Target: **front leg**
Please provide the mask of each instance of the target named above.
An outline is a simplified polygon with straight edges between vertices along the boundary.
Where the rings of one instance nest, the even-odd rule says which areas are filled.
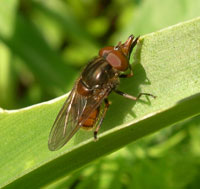
[[[154,98],[155,98],[157,97],[149,93],[141,93],[136,97],[123,92],[118,90],[115,90],[113,91],[120,95],[124,97],[135,101],[139,100],[141,96],[150,96]]]
[[[129,64],[130,73],[128,74],[122,74],[118,77],[123,78],[128,78],[133,76],[133,71],[131,65]]]

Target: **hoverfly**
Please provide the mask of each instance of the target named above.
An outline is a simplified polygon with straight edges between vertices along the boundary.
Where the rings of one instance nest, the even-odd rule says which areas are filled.
[[[116,89],[116,88],[119,83],[119,78],[131,77],[133,74],[131,66],[129,62],[130,56],[133,49],[136,45],[138,41],[139,37],[135,38],[132,34],[124,44],[120,42],[115,46],[110,46],[100,49],[99,55],[89,62],[87,66],[83,70],[81,75],[76,82],[72,90],[59,113],[54,123],[49,136],[48,146],[51,151],[58,150],[67,143],[80,128],[90,129],[91,128],[95,128],[94,133],[94,139],[97,140],[97,134],[107,111],[109,106],[109,102],[107,98],[109,94],[113,91],[120,95],[121,95],[132,100],[136,100],[140,98],[141,95],[148,95],[154,97],[153,95],[146,93],[140,93],[139,96],[135,97],[120,91]],[[126,75],[127,74],[120,74],[130,68],[130,73]]]

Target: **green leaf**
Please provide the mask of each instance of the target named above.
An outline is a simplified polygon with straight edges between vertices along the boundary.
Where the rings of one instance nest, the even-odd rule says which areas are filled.
[[[56,95],[61,93],[72,87],[72,83],[75,79],[76,72],[71,66],[67,66],[54,50],[50,48],[44,38],[34,24],[29,20],[22,15],[18,14],[9,14],[10,12],[14,13],[16,12],[12,10],[16,7],[17,2],[13,0],[9,1],[4,0],[3,3],[4,6],[1,6],[2,12],[0,12],[0,40],[8,46],[11,52],[21,58],[27,66],[34,74],[39,82],[48,90],[53,91]],[[8,23],[4,21],[8,21]]]
[[[71,7],[67,4],[61,1],[51,0],[53,1],[40,1],[32,0],[33,7],[40,11],[49,18],[51,19],[58,24],[58,26],[62,28],[66,34],[71,40],[71,38],[74,39],[73,42],[76,41],[84,43],[89,44],[95,48],[94,42],[95,43],[96,43],[94,38],[93,40],[92,36],[84,29],[85,26],[78,22],[75,18],[76,18],[72,11],[71,12]]]
[[[120,37],[124,39],[128,36],[131,30],[135,35],[142,35],[148,33],[167,27],[171,25],[191,19],[200,16],[199,12],[200,6],[200,0],[169,0],[160,2],[160,0],[150,0],[148,1],[140,1],[140,5],[135,7],[131,0],[130,5],[125,8],[120,16],[120,22],[116,37],[114,38],[116,39]],[[120,26],[123,25],[123,27]],[[130,22],[131,19],[131,24]]]
[[[4,91],[1,93],[0,94],[0,103],[1,107],[9,107],[9,105],[13,103],[14,105],[15,99],[14,91],[15,87],[14,82],[15,75],[13,72],[12,66],[11,65],[13,60],[9,50],[3,43],[0,43],[0,55],[1,59],[0,70],[0,91]]]
[[[144,97],[136,103],[113,94],[110,97],[112,104],[102,125],[98,141],[94,143],[92,132],[79,131],[65,147],[58,151],[54,152],[50,152],[47,147],[48,136],[53,122],[66,97],[61,97],[51,101],[43,103],[23,109],[11,111],[2,110],[0,114],[0,126],[1,130],[0,135],[1,140],[0,147],[1,167],[0,165],[1,186],[7,186],[7,188],[38,188],[56,180],[79,168],[97,158],[114,151],[129,143],[141,138],[158,130],[194,116],[200,114],[200,44],[200,17],[196,19],[170,27],[160,31],[141,37],[135,55],[134,77],[127,79],[123,79],[120,86],[121,90],[131,94],[137,95],[141,92],[150,92],[158,97],[154,99]]]
[[[63,178],[57,180],[45,188],[51,189],[70,188],[70,186],[74,185],[78,188],[185,188],[192,185],[193,187],[188,188],[198,188],[199,169],[200,133],[200,116],[195,117],[187,120],[170,127],[165,128],[161,131],[146,137],[134,143],[128,145],[105,157],[101,158],[79,170],[78,170]]]
[[[8,37],[12,36],[14,30],[15,22],[16,11],[18,6],[18,0],[12,0],[6,1],[8,0],[3,0],[1,1],[0,12],[0,36],[4,36]]]

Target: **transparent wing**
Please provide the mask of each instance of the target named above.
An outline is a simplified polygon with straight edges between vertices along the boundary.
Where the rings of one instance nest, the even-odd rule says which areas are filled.
[[[63,145],[69,141],[69,140],[80,127],[78,123],[79,118],[86,104],[86,99],[77,93],[75,87],[71,92],[64,104],[57,117],[54,123],[51,131],[49,137],[48,146],[50,150],[57,150],[63,146]]]
[[[82,111],[82,115],[80,119],[79,120],[79,124],[82,125],[86,119],[90,116],[91,113],[95,110],[101,105],[103,100],[107,97],[112,90],[113,89],[107,88],[105,88],[101,90],[94,95],[89,97],[87,100],[87,104],[83,112]],[[101,116],[101,113],[98,115]],[[101,106],[100,109],[102,109]],[[96,126],[96,123],[95,124]]]
[[[109,94],[111,90],[109,89],[104,89],[98,92],[94,95],[93,96],[85,97],[81,95],[76,92],[76,84],[75,87],[70,94],[59,113],[54,123],[54,124],[50,133],[48,145],[49,149],[53,151],[59,149],[70,140],[73,135],[79,130],[81,126],[84,122],[95,109],[99,107],[105,97]]]

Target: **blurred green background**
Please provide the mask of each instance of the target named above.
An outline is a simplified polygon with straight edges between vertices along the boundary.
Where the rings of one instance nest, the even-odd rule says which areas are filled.
[[[84,0],[0,0],[0,107],[7,109],[15,109],[52,99],[69,91],[72,87],[75,80],[83,67],[93,56],[97,55],[99,49],[104,46],[116,44],[120,40],[125,40],[130,34],[139,35],[147,34],[177,23],[191,19],[200,16],[200,0],[194,0]],[[196,117],[188,121],[163,130],[158,133],[141,140],[124,148],[85,167],[69,176],[47,186],[47,188],[139,188],[199,188],[200,170],[200,117]]]

